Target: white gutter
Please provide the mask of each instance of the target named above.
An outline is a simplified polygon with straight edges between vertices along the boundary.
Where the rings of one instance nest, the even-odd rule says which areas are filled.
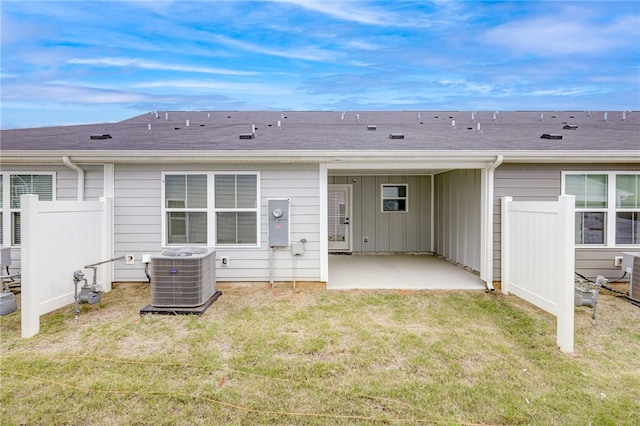
[[[485,244],[485,265],[484,263],[485,272],[486,286],[489,291],[494,291],[493,283],[493,225],[494,203],[494,171],[504,162],[504,156],[501,154],[496,157],[494,162],[486,169],[486,192],[485,201],[486,205],[485,214],[485,222],[484,226],[485,230],[483,243]]]
[[[407,164],[439,161],[460,164],[460,162],[493,162],[498,155],[503,155],[505,163],[602,163],[605,157],[607,163],[634,163],[640,161],[640,153],[632,150],[600,151],[567,150],[547,151],[502,151],[463,150],[457,151],[449,150],[427,151],[422,150],[390,151],[373,150],[369,151],[353,150],[326,151],[322,150],[308,150],[288,151],[284,150],[250,151],[242,150],[180,151],[154,150],[142,151],[130,150],[108,151],[14,151],[1,151],[0,164],[51,164],[59,161],[60,156],[72,156],[77,164],[102,164],[106,163],[133,164],[156,164],[164,162],[185,164],[216,163],[318,163],[329,163],[332,169],[345,162],[372,163],[383,161],[399,161]]]
[[[70,168],[77,172],[77,197],[78,201],[84,201],[84,182],[85,174],[84,170],[72,162],[68,156],[63,156],[62,159],[65,165]]]

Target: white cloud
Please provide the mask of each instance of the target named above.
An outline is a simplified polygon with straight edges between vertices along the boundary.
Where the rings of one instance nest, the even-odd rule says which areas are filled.
[[[72,58],[66,62],[76,64],[115,67],[132,67],[150,70],[159,70],[213,74],[243,76],[258,75],[258,73],[254,72],[215,68],[161,63],[157,62],[131,58],[104,58],[86,59]]]
[[[615,51],[625,47],[637,48],[637,41],[639,33],[640,17],[627,17],[623,20],[610,22],[603,22],[591,16],[591,12],[583,12],[574,6],[564,10],[546,15],[512,21],[495,27],[484,34],[482,38],[485,42],[504,47],[517,54],[529,54],[541,56],[559,56],[575,54],[599,54]],[[566,19],[569,15],[572,19]]]
[[[51,102],[62,103],[66,102],[88,104],[115,103],[130,103],[139,102],[146,99],[146,95],[114,89],[104,89],[95,87],[79,85],[73,85],[66,83],[49,83],[45,84],[15,84],[3,86],[3,103],[6,101],[18,101],[22,102],[30,100],[40,102]]]
[[[326,1],[318,0],[278,0],[281,2],[294,4],[300,7],[327,15],[339,19],[363,24],[385,26],[391,25],[390,17],[387,11],[377,10],[368,7],[367,3],[359,1],[353,2]]]
[[[280,85],[249,83],[242,83],[192,80],[166,80],[162,81],[156,81],[141,83],[130,86],[136,89],[169,89],[192,90],[201,91],[206,90],[227,93],[242,93],[258,95],[262,95],[267,94],[276,96],[280,94],[288,94],[292,92],[292,89]]]
[[[295,59],[322,62],[335,60],[337,57],[336,53],[328,50],[324,50],[311,45],[297,48],[284,47],[280,49],[275,49],[252,43],[241,41],[217,34],[210,34],[216,41],[229,47],[242,50],[269,56],[281,57],[291,59]]]

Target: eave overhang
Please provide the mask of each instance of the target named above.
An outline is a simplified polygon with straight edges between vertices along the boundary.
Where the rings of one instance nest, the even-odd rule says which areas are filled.
[[[160,164],[164,163],[193,164],[258,164],[262,163],[283,164],[297,163],[314,164],[326,164],[337,167],[343,163],[397,163],[406,164],[408,168],[418,163],[481,164],[493,162],[498,155],[502,155],[506,163],[640,163],[640,152],[628,150],[610,151],[571,151],[565,150],[543,151],[514,151],[464,150],[456,151],[448,150],[432,151],[404,150],[400,151],[384,150],[369,151],[353,150],[328,151],[324,150],[268,151],[245,151],[237,150],[215,151],[87,151],[30,151],[2,151],[0,157],[0,165],[39,165],[62,164],[64,157],[69,157],[75,164],[101,164],[105,163],[124,164]]]

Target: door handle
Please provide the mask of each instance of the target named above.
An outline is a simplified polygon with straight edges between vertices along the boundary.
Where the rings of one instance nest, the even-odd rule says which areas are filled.
[[[345,225],[349,225],[349,218],[345,218],[344,223]]]

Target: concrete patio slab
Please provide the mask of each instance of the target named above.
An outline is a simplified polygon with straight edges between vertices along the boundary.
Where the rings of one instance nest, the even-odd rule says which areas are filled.
[[[486,287],[477,275],[438,257],[429,255],[329,255],[329,279],[326,289],[406,289],[421,290],[425,289],[456,290],[482,290]]]

